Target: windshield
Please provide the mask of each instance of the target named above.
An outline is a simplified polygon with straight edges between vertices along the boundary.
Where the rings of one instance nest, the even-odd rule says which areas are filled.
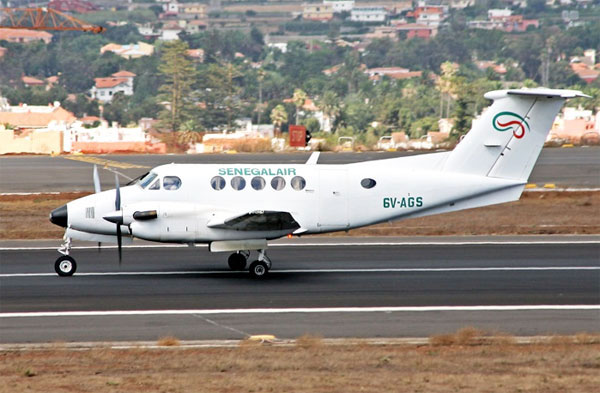
[[[139,183],[142,188],[146,188],[157,176],[157,174],[151,172],[146,176],[141,179]]]

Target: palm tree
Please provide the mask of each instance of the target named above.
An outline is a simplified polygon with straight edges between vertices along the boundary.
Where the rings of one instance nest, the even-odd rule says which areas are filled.
[[[287,112],[285,108],[282,104],[280,104],[273,108],[271,112],[270,117],[272,123],[275,127],[277,131],[277,134],[280,134],[281,126],[282,124],[287,122],[288,120]]]
[[[331,132],[332,124],[339,115],[341,110],[339,97],[337,95],[334,91],[327,90],[320,99],[318,103],[320,108],[323,112],[324,117],[326,121],[324,125],[324,131]]]
[[[199,127],[194,120],[188,120],[181,125],[177,133],[176,139],[179,144],[189,147],[196,143],[201,142],[203,134],[198,131]]]
[[[292,99],[296,107],[296,115],[295,124],[298,124],[299,112],[308,97],[306,93],[303,90],[299,89],[295,89]]]
[[[446,100],[446,117],[449,117],[450,105],[451,100],[456,97],[457,84],[456,77],[458,69],[456,65],[448,61],[441,64],[441,76],[437,82],[437,86],[440,93],[440,118],[444,118],[444,100]]]

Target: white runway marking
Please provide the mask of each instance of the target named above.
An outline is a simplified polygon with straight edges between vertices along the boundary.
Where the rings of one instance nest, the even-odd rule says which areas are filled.
[[[475,267],[453,268],[384,268],[350,269],[292,269],[272,270],[271,273],[281,274],[292,273],[368,273],[391,272],[405,273],[414,272],[470,272],[475,271],[490,272],[513,271],[563,271],[600,270],[600,266],[570,266],[558,267],[554,266],[544,267],[520,267]],[[99,272],[75,273],[75,276],[151,276],[194,275],[229,274],[239,274],[244,272],[240,271],[218,270],[210,271],[166,271],[146,272],[142,271],[138,272],[133,271],[123,272]],[[41,277],[58,276],[54,273],[47,273],[10,273],[0,274],[0,278],[23,277]]]
[[[291,247],[339,247],[362,246],[458,246],[481,245],[562,245],[585,244],[600,244],[600,240],[580,240],[559,239],[555,240],[534,240],[516,241],[508,240],[490,241],[486,240],[460,241],[418,241],[404,242],[400,241],[394,242],[346,242],[342,241],[336,242],[292,243],[273,243],[268,245],[268,248]],[[197,244],[192,247],[187,245],[175,244],[147,244],[143,245],[131,245],[123,246],[124,249],[146,249],[169,248],[207,248],[207,244]],[[0,251],[39,251],[56,250],[60,242],[57,241],[57,247],[0,247]],[[97,245],[91,246],[78,246],[72,247],[72,250],[79,250],[98,249]],[[117,245],[103,245],[101,249],[116,249]]]
[[[475,312],[486,311],[494,312],[505,311],[563,310],[576,311],[600,310],[600,305],[491,305],[489,306],[433,306],[383,307],[337,307],[315,308],[261,308],[239,309],[198,309],[176,310],[140,310],[90,311],[33,312],[0,313],[0,318],[56,317],[131,316],[191,315],[250,314],[328,313],[372,313],[383,312],[387,313],[400,312],[458,312],[471,311]]]

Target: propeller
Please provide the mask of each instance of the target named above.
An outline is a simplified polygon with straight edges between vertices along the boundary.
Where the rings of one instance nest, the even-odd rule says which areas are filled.
[[[95,193],[100,193],[101,191],[101,187],[100,182],[97,165],[95,164],[94,163],[93,172],[93,180]],[[102,252],[101,251],[101,242],[98,242],[98,253]]]
[[[116,222],[117,228],[116,227],[119,262],[120,266],[122,262],[122,241],[121,224],[123,223],[122,212],[121,213],[121,219]],[[121,211],[121,202],[120,187],[119,183],[118,174],[115,174],[116,191],[115,204],[115,211]]]

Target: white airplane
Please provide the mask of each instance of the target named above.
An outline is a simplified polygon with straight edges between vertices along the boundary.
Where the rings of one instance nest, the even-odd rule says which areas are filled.
[[[55,269],[59,276],[72,276],[76,269],[76,261],[69,255],[72,239],[101,242],[117,242],[120,261],[122,240],[129,242],[134,238],[167,243],[208,244],[210,252],[233,252],[227,261],[232,270],[245,270],[250,251],[258,251],[258,257],[249,266],[250,275],[258,278],[266,276],[272,264],[266,253],[268,241],[290,235],[304,235],[347,230],[388,221],[455,211],[518,200],[537,159],[557,113],[568,98],[587,96],[578,91],[539,88],[493,91],[484,95],[492,104],[453,151],[338,165],[317,165],[318,153],[314,153],[305,164],[256,165],[246,164],[172,164],[156,167],[134,183],[120,189],[117,178],[116,189],[101,192],[96,168],[94,172],[95,194],[74,200],[50,212],[50,222],[66,228],[60,257],[56,260]]]

